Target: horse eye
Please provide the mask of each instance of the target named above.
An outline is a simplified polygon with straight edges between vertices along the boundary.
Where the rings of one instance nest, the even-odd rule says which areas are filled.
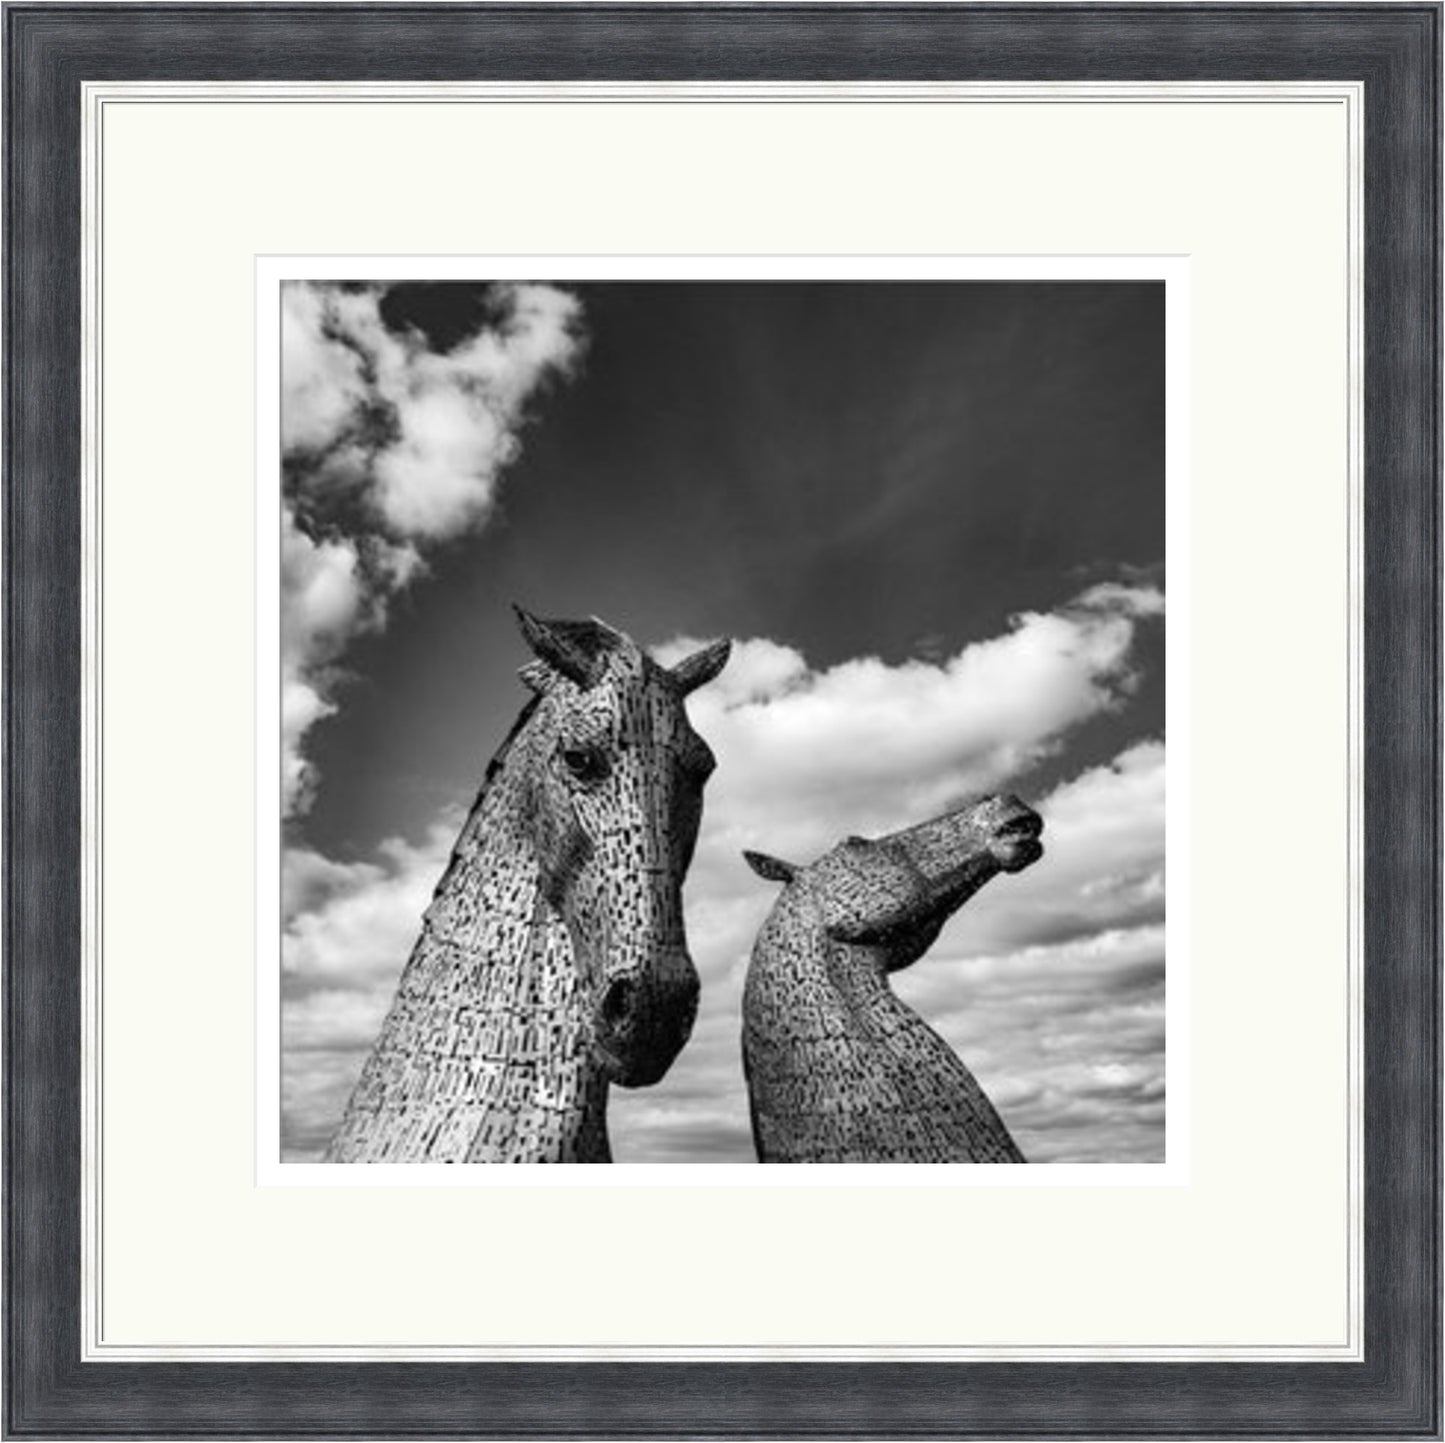
[[[560,754],[563,765],[577,780],[585,782],[596,782],[606,776],[608,769],[607,759],[599,749],[593,746],[563,747]]]

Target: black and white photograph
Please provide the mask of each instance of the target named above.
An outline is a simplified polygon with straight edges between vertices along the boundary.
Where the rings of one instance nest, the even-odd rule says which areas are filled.
[[[1166,1162],[1166,283],[1160,279],[508,280],[286,280],[280,290],[281,1161],[287,1163],[760,1163],[1157,1164]]]
[[[1295,5],[670,0],[664,5],[17,1],[6,6],[5,1021],[6,1438],[1441,1438],[1441,45],[1445,0]]]

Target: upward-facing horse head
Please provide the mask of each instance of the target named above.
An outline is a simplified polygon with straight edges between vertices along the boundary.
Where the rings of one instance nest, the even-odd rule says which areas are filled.
[[[757,938],[745,984],[743,1050],[755,1144],[761,1162],[1023,1162],[1023,1157],[983,1090],[949,1045],[891,991],[886,977],[923,957],[950,917],[993,876],[1027,869],[1043,855],[1041,817],[1015,797],[985,797],[933,820],[875,839],[851,836],[808,866],[796,866],[756,852],[744,854],[757,874],[786,885]]]
[[[1037,813],[1013,796],[991,796],[972,802],[934,819],[876,839],[850,836],[807,868],[797,868],[760,853],[744,853],[757,874],[771,880],[797,881],[800,892],[806,890],[822,929],[831,942],[863,948],[890,974],[914,963],[928,950],[952,915],[983,885],[1000,872],[1019,872],[1042,857],[1042,822]]]
[[[728,643],[716,643],[669,670],[660,666],[621,633],[600,622],[544,622],[518,609],[523,632],[538,659],[522,671],[523,680],[539,695],[530,729],[536,749],[523,813],[540,869],[541,892],[566,923],[589,1013],[595,1054],[611,1080],[626,1086],[648,1085],[662,1076],[687,1040],[696,1012],[699,982],[685,942],[680,893],[698,836],[704,784],[715,764],[711,750],[689,725],[683,702],[687,693],[714,677],[728,658]]]
[[[544,621],[518,610],[523,634],[534,654],[521,676],[534,694],[495,756],[427,911],[392,1005],[326,1156],[333,1162],[609,1162],[605,1114],[608,1085],[644,1086],[660,1079],[690,1036],[700,984],[686,946],[680,895],[697,837],[711,752],[687,722],[685,696],[718,674],[729,655],[726,641],[706,647],[669,669],[658,665],[627,637],[600,621]]]

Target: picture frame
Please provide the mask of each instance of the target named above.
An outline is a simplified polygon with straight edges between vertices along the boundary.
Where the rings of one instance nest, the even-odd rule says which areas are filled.
[[[5,8],[5,1426],[10,1437],[1440,1437],[1440,5],[10,5]],[[1364,83],[1364,1357],[1360,1362],[95,1362],[81,1360],[82,167],[78,125],[81,83],[92,80],[1346,80]]]

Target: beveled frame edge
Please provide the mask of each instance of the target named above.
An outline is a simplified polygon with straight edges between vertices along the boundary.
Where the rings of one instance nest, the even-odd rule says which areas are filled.
[[[704,6],[10,5],[5,10],[5,1436],[80,1437],[1440,1437],[1440,5]],[[1366,1357],[1363,1363],[831,1363],[111,1364],[79,1363],[80,747],[80,87],[81,80],[1362,80],[1366,86],[1365,349]]]

